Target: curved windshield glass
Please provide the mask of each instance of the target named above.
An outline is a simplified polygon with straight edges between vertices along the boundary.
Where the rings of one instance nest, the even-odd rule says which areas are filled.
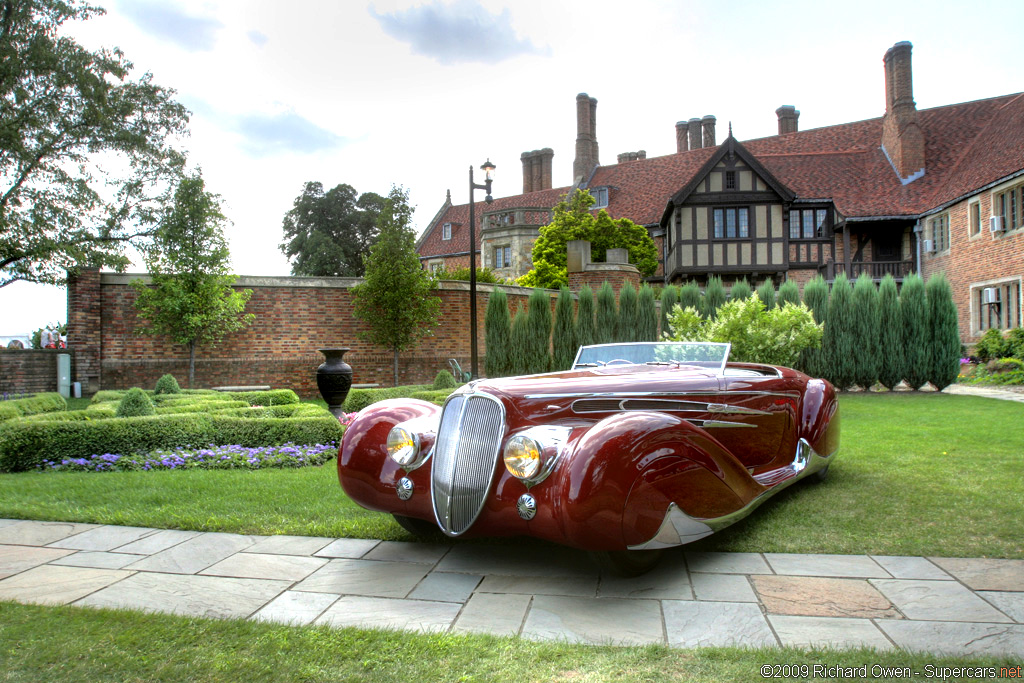
[[[572,369],[577,369],[629,364],[668,364],[694,366],[713,370],[718,374],[723,374],[731,345],[727,343],[693,342],[637,342],[633,343],[603,344],[580,347]]]

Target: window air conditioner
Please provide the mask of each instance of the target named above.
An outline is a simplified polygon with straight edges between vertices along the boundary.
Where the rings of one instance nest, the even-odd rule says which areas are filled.
[[[934,241],[926,238],[923,242],[923,248],[926,253],[935,253]]]
[[[982,302],[985,304],[992,304],[999,303],[999,289],[994,287],[989,287],[982,290]]]
[[[998,215],[994,215],[990,217],[990,229],[991,233],[1000,233],[1004,231],[1003,222],[1003,217]]]

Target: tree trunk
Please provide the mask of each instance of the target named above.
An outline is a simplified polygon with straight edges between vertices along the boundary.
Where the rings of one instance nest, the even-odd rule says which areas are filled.
[[[188,382],[189,389],[193,389],[194,379],[195,362],[196,350],[196,342],[194,341],[189,343],[189,359]]]
[[[393,384],[395,387],[399,386],[399,353],[397,349],[393,349]]]

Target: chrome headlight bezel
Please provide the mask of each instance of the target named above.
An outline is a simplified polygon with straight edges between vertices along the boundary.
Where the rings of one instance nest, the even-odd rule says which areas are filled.
[[[508,472],[529,487],[540,483],[546,479],[555,468],[571,432],[572,427],[550,426],[539,426],[529,428],[513,435],[507,440],[502,454],[502,458]],[[510,467],[510,450],[520,448],[536,453],[533,463],[528,469]]]
[[[419,435],[413,431],[401,425],[395,425],[389,432],[386,443],[386,447],[389,457],[403,469],[409,471],[419,466],[423,461]]]

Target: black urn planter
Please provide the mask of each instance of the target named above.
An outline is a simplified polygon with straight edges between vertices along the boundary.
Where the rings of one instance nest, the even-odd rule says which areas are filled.
[[[326,357],[326,361],[317,368],[317,385],[322,398],[327,402],[329,411],[340,419],[342,412],[342,406],[348,394],[352,384],[352,367],[342,360],[344,354],[351,349],[347,348],[331,348],[318,350]]]

